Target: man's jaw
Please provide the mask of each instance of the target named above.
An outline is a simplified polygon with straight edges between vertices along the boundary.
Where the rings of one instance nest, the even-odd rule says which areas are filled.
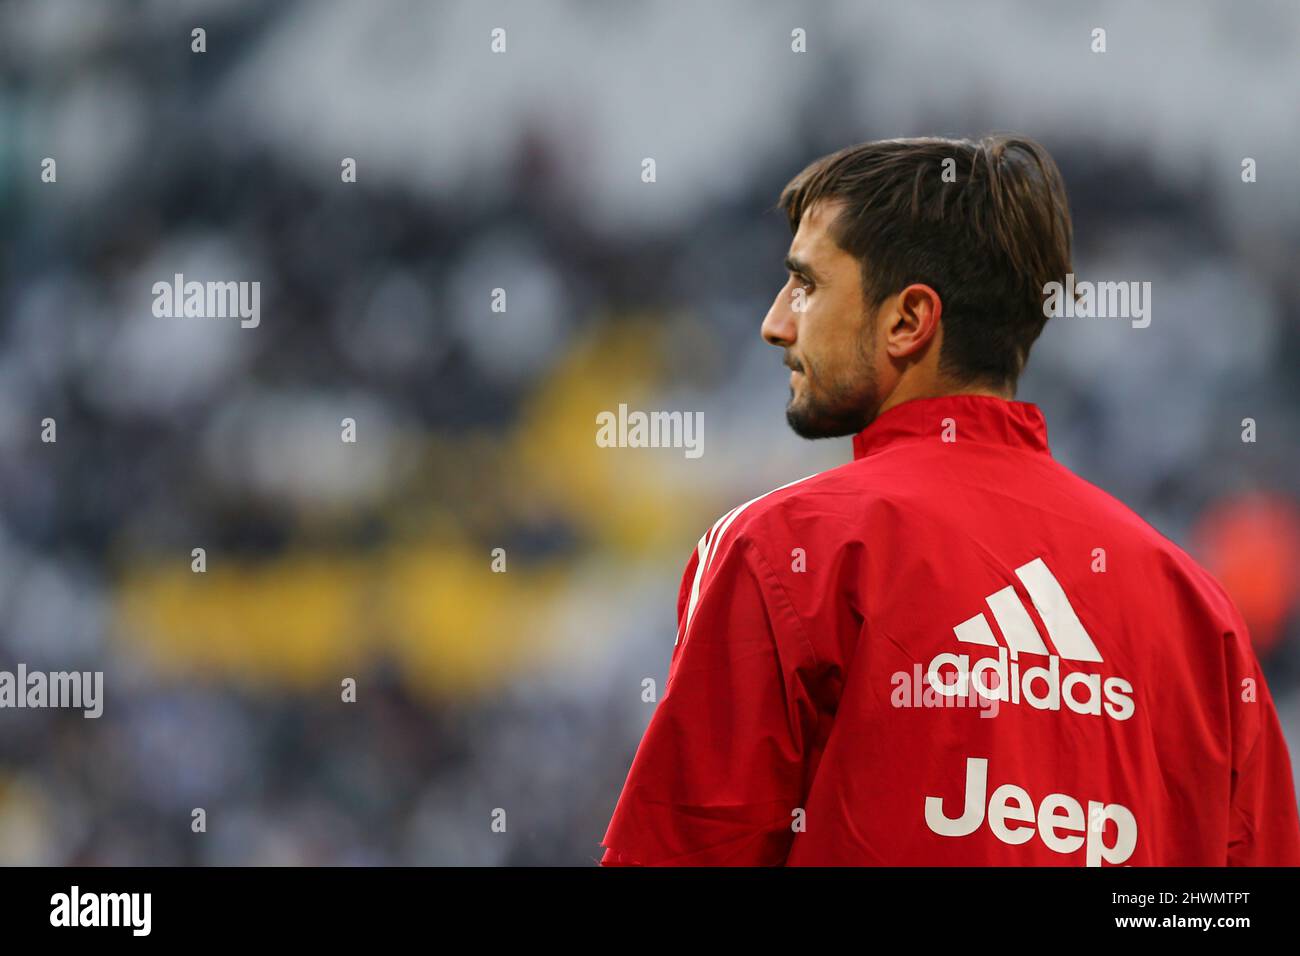
[[[801,438],[812,439],[842,437],[856,434],[876,417],[877,411],[866,411],[879,407],[872,404],[869,395],[847,396],[834,392],[827,394],[818,392],[805,372],[791,372],[790,398],[786,408],[787,423]]]

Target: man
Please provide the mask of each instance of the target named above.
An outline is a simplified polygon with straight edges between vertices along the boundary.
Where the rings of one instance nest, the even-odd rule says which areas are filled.
[[[644,736],[605,838],[605,864],[856,865],[1300,865],[1300,826],[1286,745],[1245,626],[1230,599],[1204,570],[1124,506],[1052,460],[1040,410],[1012,398],[1031,346],[1045,325],[1044,287],[1071,272],[1071,223],[1061,175],[1043,147],[1024,138],[987,137],[977,142],[930,139],[876,142],[850,148],[814,162],[786,187],[780,201],[795,234],[786,261],[789,277],[761,326],[791,369],[788,423],[804,438],[853,435],[854,462],[763,495],[725,514],[702,538],[686,569],[678,601],[679,628],[666,690]]]

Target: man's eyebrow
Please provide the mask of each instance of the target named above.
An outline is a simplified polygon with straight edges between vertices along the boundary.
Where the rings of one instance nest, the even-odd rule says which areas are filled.
[[[785,268],[790,272],[818,282],[821,277],[806,263],[790,255],[786,255],[784,262]]]

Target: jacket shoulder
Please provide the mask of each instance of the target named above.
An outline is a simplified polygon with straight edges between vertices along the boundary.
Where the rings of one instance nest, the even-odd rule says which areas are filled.
[[[846,517],[851,513],[861,513],[863,502],[861,483],[857,479],[862,472],[857,463],[849,463],[799,479],[759,495],[739,505],[722,515],[708,530],[699,543],[715,554],[738,543],[762,543],[785,533],[809,519],[823,521],[829,517]]]
[[[1058,462],[1057,466],[1092,497],[1097,513],[1104,514],[1107,520],[1126,528],[1131,541],[1138,542],[1144,554],[1154,557],[1163,567],[1166,578],[1178,584],[1186,594],[1192,595],[1213,618],[1227,629],[1238,630],[1244,627],[1240,613],[1223,585],[1184,548],[1154,526],[1137,512],[1113,495],[1070,471]]]

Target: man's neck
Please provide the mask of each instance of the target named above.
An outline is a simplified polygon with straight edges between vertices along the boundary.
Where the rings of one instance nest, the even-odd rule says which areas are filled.
[[[962,386],[944,382],[931,382],[925,385],[912,384],[900,382],[898,386],[888,395],[878,410],[877,416],[891,408],[908,401],[919,399],[952,396],[984,396],[1010,400],[1014,393],[1009,389],[999,389],[978,385]]]

